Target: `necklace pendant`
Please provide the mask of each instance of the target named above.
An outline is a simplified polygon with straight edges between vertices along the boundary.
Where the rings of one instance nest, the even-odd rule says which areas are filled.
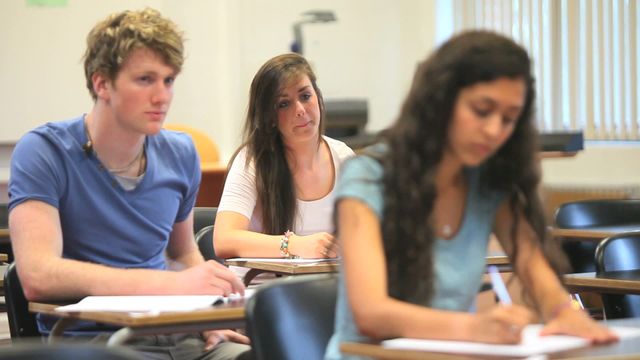
[[[452,232],[452,230],[451,226],[447,224],[442,227],[442,235],[443,233],[444,237],[448,237],[451,236]]]

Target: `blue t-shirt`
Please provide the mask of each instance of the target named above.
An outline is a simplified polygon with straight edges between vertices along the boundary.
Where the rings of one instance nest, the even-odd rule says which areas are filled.
[[[457,233],[450,240],[436,238],[433,251],[434,279],[434,290],[430,304],[425,298],[424,305],[432,308],[455,311],[468,311],[472,305],[481,283],[484,271],[488,240],[493,227],[496,210],[504,198],[504,194],[497,192],[480,192],[479,177],[480,168],[467,168],[465,172],[468,183],[468,191],[461,225]],[[345,198],[354,198],[371,208],[378,218],[383,222],[384,198],[382,179],[384,170],[378,161],[368,156],[359,156],[346,162],[337,186],[336,201]],[[339,348],[341,342],[364,342],[372,340],[358,332],[349,304],[344,281],[344,274],[340,273],[339,280],[334,334],[327,347],[325,359],[355,359],[359,357],[349,357],[340,353]]]
[[[37,200],[53,205],[59,212],[63,239],[63,257],[121,268],[166,269],[165,251],[174,223],[185,220],[194,206],[201,175],[197,153],[190,137],[186,134],[164,130],[153,136],[148,136],[145,143],[146,161],[145,174],[140,183],[131,191],[124,190],[113,175],[103,167],[96,156],[86,154],[82,147],[87,141],[82,115],[72,120],[46,124],[26,134],[16,145],[11,161],[11,177],[9,183],[9,211],[26,200]]]

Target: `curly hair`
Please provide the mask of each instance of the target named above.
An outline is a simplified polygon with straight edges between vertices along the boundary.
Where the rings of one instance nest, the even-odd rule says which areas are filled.
[[[183,34],[171,20],[163,17],[157,10],[148,8],[138,11],[125,11],[112,14],[102,21],[96,24],[87,37],[87,48],[83,56],[86,85],[94,101],[98,98],[94,90],[92,78],[94,73],[98,72],[103,74],[114,81],[123,63],[134,50],[141,48],[146,48],[152,50],[162,58],[166,64],[180,72],[184,59],[184,41]]]
[[[496,153],[483,164],[480,180],[480,190],[505,192],[515,220],[511,229],[512,250],[510,254],[511,260],[518,257],[516,234],[520,211],[531,224],[546,252],[552,242],[546,240],[546,228],[537,189],[541,176],[536,158],[539,150],[538,136],[533,119],[533,108],[535,92],[530,60],[527,51],[510,39],[496,33],[485,31],[468,31],[452,37],[418,67],[412,86],[395,124],[381,134],[381,140],[388,144],[389,151],[379,159],[384,169],[384,220],[382,230],[389,282],[389,295],[403,300],[416,303],[431,298],[433,290],[433,276],[432,249],[435,235],[430,224],[437,193],[435,183],[436,169],[443,157],[454,107],[461,89],[477,83],[488,82],[503,77],[523,80],[526,88],[526,99],[512,135]],[[561,259],[553,259],[552,266],[558,274],[565,262]]]
[[[284,144],[278,126],[278,119],[276,106],[279,94],[284,87],[304,76],[308,77],[317,95],[320,113],[319,134],[319,141],[323,131],[324,117],[324,104],[321,92],[317,85],[316,76],[305,58],[295,53],[290,53],[277,56],[269,60],[258,70],[251,83],[249,103],[243,134],[243,144],[236,152],[229,164],[231,165],[240,149],[246,147],[247,154],[245,167],[251,163],[255,164],[257,198],[257,202],[262,210],[262,222],[263,232],[267,234],[281,234],[294,227],[297,214],[297,206],[295,188],[291,171],[287,163]]]

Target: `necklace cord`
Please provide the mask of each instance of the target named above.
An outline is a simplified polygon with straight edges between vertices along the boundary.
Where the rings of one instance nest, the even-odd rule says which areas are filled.
[[[131,168],[136,162],[144,156],[145,150],[144,142],[142,146],[138,153],[131,162],[124,166],[119,168],[109,168],[103,164],[104,168],[111,173],[117,174],[125,172]],[[83,122],[84,123],[85,131],[88,141],[83,147],[86,153],[92,152],[99,160],[98,154],[93,147],[94,142],[93,141],[90,133],[88,127],[86,117]],[[141,170],[142,165],[140,164],[138,172],[139,174]]]

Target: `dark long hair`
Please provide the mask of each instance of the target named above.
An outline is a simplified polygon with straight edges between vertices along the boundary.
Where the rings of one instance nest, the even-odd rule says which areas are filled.
[[[257,196],[257,202],[261,209],[263,231],[267,234],[281,234],[290,229],[294,228],[297,211],[296,193],[291,171],[287,163],[284,144],[278,128],[278,122],[276,105],[280,91],[291,82],[297,80],[306,75],[309,79],[317,95],[320,111],[319,138],[322,132],[324,121],[324,104],[321,92],[317,85],[316,76],[305,58],[297,54],[290,53],[277,56],[269,60],[258,70],[251,83],[248,109],[243,134],[243,144],[236,153],[246,146],[247,160],[246,167],[251,163],[255,164]]]
[[[515,220],[511,232],[513,246],[509,257],[514,260],[518,255],[516,235],[520,211],[530,223],[542,243],[550,243],[545,235],[546,229],[537,187],[541,178],[537,158],[539,148],[537,131],[532,117],[535,92],[530,59],[526,51],[509,38],[487,31],[468,31],[451,38],[418,67],[412,86],[395,124],[381,135],[382,140],[389,145],[389,152],[380,159],[384,169],[384,220],[382,227],[389,282],[389,295],[403,300],[417,303],[431,298],[433,287],[433,271],[432,252],[434,233],[430,224],[436,195],[435,175],[446,145],[454,107],[461,89],[480,82],[487,82],[503,77],[523,79],[526,87],[526,97],[523,108],[512,135],[498,151],[483,165],[484,169],[480,178],[480,189],[505,192]],[[552,264],[555,271],[559,272],[564,262],[560,259]]]

